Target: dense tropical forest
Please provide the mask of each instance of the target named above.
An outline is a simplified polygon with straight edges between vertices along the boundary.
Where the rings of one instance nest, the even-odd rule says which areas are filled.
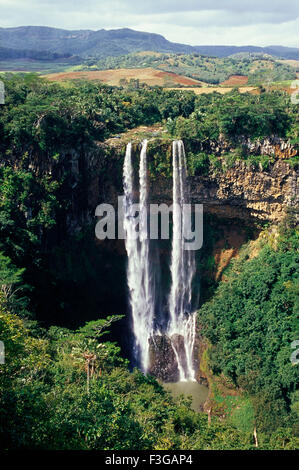
[[[103,189],[110,179],[118,180],[122,171],[118,162],[108,175],[107,168],[111,168],[111,151],[104,141],[139,126],[151,126],[159,123],[163,128],[162,145],[174,138],[182,138],[186,146],[190,175],[200,176],[212,171],[224,172],[239,159],[256,169],[260,164],[265,172],[277,156],[251,155],[244,147],[244,141],[272,137],[288,139],[294,146],[298,139],[298,110],[285,92],[259,89],[259,94],[241,94],[236,90],[226,94],[195,95],[192,91],[164,90],[159,87],[110,87],[94,82],[75,81],[60,84],[52,83],[33,74],[6,74],[1,77],[6,89],[5,105],[0,105],[0,340],[5,344],[5,363],[0,365],[0,449],[156,449],[298,449],[298,367],[291,363],[291,341],[298,339],[298,233],[296,229],[296,214],[290,209],[284,220],[274,228],[269,225],[258,226],[259,236],[252,246],[250,236],[237,257],[228,266],[222,279],[211,283],[198,310],[198,336],[204,346],[200,366],[209,383],[209,401],[212,413],[193,411],[190,398],[175,398],[153,377],[132,368],[125,350],[119,346],[116,330],[124,328],[124,315],[109,289],[123,274],[120,254],[115,250],[109,251],[109,263],[103,248],[94,244],[94,220],[85,216],[89,177],[83,162],[83,158],[95,159]],[[236,150],[220,158],[197,149],[196,142],[227,141]],[[155,172],[168,176],[170,169],[161,157]],[[297,169],[298,157],[293,156],[287,161],[292,168]],[[205,272],[208,260],[203,257],[200,261]],[[214,234],[210,232],[206,245],[212,244]],[[74,154],[79,155],[78,166],[74,169]]]

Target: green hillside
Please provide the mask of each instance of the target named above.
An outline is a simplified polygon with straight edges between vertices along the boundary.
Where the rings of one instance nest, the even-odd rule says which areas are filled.
[[[223,58],[213,57],[207,57],[196,53],[190,54],[185,54],[140,52],[116,57],[107,57],[101,60],[91,59],[87,61],[79,68],[96,70],[124,68],[151,67],[189,77],[209,83],[216,84],[220,83],[228,79],[232,75],[241,75],[248,76],[248,84],[255,84],[267,81],[273,82],[275,81],[292,80],[296,78],[296,72],[295,68],[277,61],[271,56],[260,54],[237,54],[233,56]]]

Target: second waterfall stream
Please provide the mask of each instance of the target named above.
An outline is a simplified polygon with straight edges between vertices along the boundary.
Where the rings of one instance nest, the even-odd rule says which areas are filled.
[[[193,364],[193,354],[195,338],[196,314],[191,312],[192,304],[192,282],[195,272],[195,260],[194,251],[186,250],[184,246],[184,234],[187,221],[187,217],[184,205],[189,203],[189,191],[187,183],[187,170],[186,159],[183,142],[174,140],[173,145],[173,230],[171,264],[171,276],[172,280],[169,301],[169,307],[170,319],[167,332],[172,344],[176,357],[181,381],[195,381],[195,372]]]
[[[148,209],[149,186],[148,182],[147,141],[142,142],[139,166],[138,188],[134,188],[134,168],[132,158],[132,146],[130,142],[127,146],[123,169],[124,205],[124,216],[125,244],[128,258],[127,273],[127,281],[129,292],[129,299],[135,344],[134,349],[134,354],[137,365],[146,373],[150,367],[149,341],[151,337],[162,334],[168,337],[176,358],[180,381],[195,381],[194,357],[193,359],[196,324],[196,315],[192,310],[192,282],[195,272],[195,260],[194,251],[184,249],[184,240],[183,236],[186,219],[184,204],[189,203],[189,193],[187,181],[187,170],[186,159],[183,141],[173,141],[173,228],[170,265],[171,279],[171,286],[168,301],[169,318],[165,331],[155,331],[155,293],[151,263],[150,244],[147,215]],[[136,233],[135,194],[139,194],[139,231]]]

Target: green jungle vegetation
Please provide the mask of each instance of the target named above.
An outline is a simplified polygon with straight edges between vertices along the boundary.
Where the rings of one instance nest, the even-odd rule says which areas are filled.
[[[273,240],[267,231],[257,256],[251,258],[249,244],[227,269],[225,279],[215,286],[198,313],[199,332],[207,344],[203,362],[209,372],[214,399],[229,411],[224,419],[222,413],[213,412],[210,423],[206,413],[194,413],[187,398],[175,399],[152,377],[131,370],[118,345],[108,332],[123,321],[122,314],[110,315],[111,308],[96,318],[90,321],[88,302],[79,304],[80,323],[73,325],[68,320],[73,314],[71,299],[90,285],[91,294],[99,290],[102,301],[108,294],[107,276],[113,284],[120,255],[109,253],[111,273],[99,276],[94,264],[105,262],[102,253],[92,262],[92,238],[85,227],[75,235],[67,231],[67,217],[71,208],[73,189],[65,160],[71,148],[83,153],[93,149],[96,142],[138,126],[163,122],[171,134],[201,140],[218,138],[220,133],[231,142],[238,142],[244,135],[253,139],[268,136],[295,136],[297,126],[295,108],[284,93],[263,93],[256,96],[239,94],[194,96],[191,92],[164,91],[159,88],[134,90],[109,87],[89,82],[72,83],[66,86],[50,83],[31,74],[4,76],[7,103],[0,108],[0,338],[5,344],[5,364],[0,364],[0,449],[256,449],[253,430],[257,431],[259,449],[294,449],[298,447],[298,367],[290,363],[291,341],[297,338],[295,320],[298,310],[297,274],[298,270],[298,241],[292,212],[280,227],[278,236]],[[221,391],[218,380],[229,382],[236,392],[237,399],[228,399]],[[86,181],[82,175],[79,185],[83,206]],[[111,157],[108,150],[98,156],[105,161]],[[48,318],[41,315],[46,303],[49,309]],[[201,125],[196,128],[196,115]]]
[[[202,333],[209,341],[208,362],[214,377],[222,374],[233,384],[242,389],[250,396],[256,425],[259,430],[267,432],[275,432],[279,427],[298,426],[298,418],[299,396],[296,388],[298,380],[298,369],[290,362],[290,345],[299,333],[298,315],[299,311],[298,294],[298,233],[295,229],[295,215],[291,212],[280,227],[276,237],[270,229],[261,239],[257,256],[251,256],[250,244],[243,247],[238,258],[231,262],[225,273],[225,281],[221,282],[212,298],[202,306],[199,312]]]
[[[57,158],[57,153],[60,149],[89,145],[95,140],[101,141],[113,135],[141,125],[150,125],[161,122],[165,123],[170,136],[186,139],[218,140],[221,135],[233,144],[245,138],[256,139],[274,136],[293,139],[294,143],[298,142],[298,117],[297,106],[291,103],[289,95],[281,91],[266,92],[262,87],[260,95],[240,94],[236,89],[225,95],[217,93],[196,96],[192,91],[174,90],[164,90],[160,87],[138,89],[107,86],[96,82],[72,81],[65,84],[50,83],[34,74],[8,74],[1,75],[6,87],[6,104],[1,108],[0,151],[6,155],[18,152],[44,152],[50,157]]]
[[[167,127],[171,135],[187,139],[198,138],[202,140],[210,139],[218,140],[221,135],[233,144],[244,139],[254,140],[274,136],[290,138],[294,143],[298,142],[298,115],[296,106],[291,105],[289,97],[284,92],[274,91],[269,93],[263,92],[259,95],[252,95],[248,93],[242,95],[236,89],[223,96],[215,93],[198,97],[193,111],[187,118],[182,115],[168,119]]]

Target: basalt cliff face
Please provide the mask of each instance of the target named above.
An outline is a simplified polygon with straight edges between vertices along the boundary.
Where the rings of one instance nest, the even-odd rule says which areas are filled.
[[[255,220],[277,222],[284,217],[289,207],[295,207],[298,203],[297,173],[284,160],[278,160],[267,170],[248,168],[245,161],[236,161],[233,168],[228,169],[223,172],[210,172],[209,175],[189,177],[192,203],[203,203],[205,212],[214,214],[224,218],[238,218],[249,222]],[[171,187],[160,178],[152,184],[152,191],[155,201],[171,202]]]
[[[246,160],[236,159],[230,167],[226,166],[223,155],[233,151],[232,147],[224,141],[214,142],[209,141],[197,143],[196,151],[215,155],[223,164],[221,170],[210,169],[208,173],[196,176],[189,176],[192,203],[200,203],[204,205],[204,212],[213,214],[222,218],[235,219],[240,219],[250,224],[255,221],[261,221],[278,222],[283,219],[289,208],[295,208],[298,204],[298,187],[297,180],[298,172],[286,161],[297,154],[297,150],[289,143],[280,139],[267,139],[262,141],[252,142],[248,141],[242,142],[247,148],[250,155],[271,155],[271,161],[266,170],[259,164],[252,166]],[[169,172],[150,174],[151,188],[151,202],[172,204],[171,153],[171,142],[156,142],[153,138],[149,143],[154,167],[157,153],[161,155],[169,167]],[[116,164],[123,158],[124,146],[120,143],[109,140],[109,148],[112,153],[108,166],[108,174],[116,174],[112,166],[119,167],[120,163]],[[121,187],[109,184],[108,179],[102,188],[106,198],[106,202],[116,202],[117,195],[121,193]],[[135,157],[137,163],[139,151],[139,144],[135,143]]]
[[[298,186],[297,181],[298,171],[288,164],[288,159],[298,154],[296,148],[289,143],[280,139],[269,139],[253,142],[247,140],[242,143],[252,155],[271,155],[271,162],[265,170],[261,165],[250,166],[246,160],[236,159],[230,167],[226,166],[224,154],[227,155],[234,150],[230,144],[221,139],[217,141],[193,142],[192,153],[202,152],[215,155],[219,161],[224,162],[221,170],[210,167],[209,171],[197,176],[189,176],[192,203],[200,203],[204,205],[204,212],[226,219],[240,219],[249,224],[262,221],[277,222],[281,221],[289,208],[295,208],[298,204]],[[80,230],[84,225],[95,223],[95,207],[102,202],[113,204],[117,208],[117,197],[123,194],[122,181],[122,170],[126,141],[115,138],[102,143],[96,143],[91,149],[72,149],[61,153],[58,161],[46,156],[29,155],[26,160],[22,160],[22,167],[28,169],[38,176],[48,175],[62,182],[63,193],[68,204],[65,228],[70,232]],[[150,166],[149,170],[151,202],[172,204],[172,177],[171,140],[163,139],[153,133],[148,143]],[[133,158],[138,168],[141,137],[133,141]],[[18,158],[12,158],[10,164],[16,167],[20,165]],[[188,142],[184,142],[186,147],[188,157]]]

